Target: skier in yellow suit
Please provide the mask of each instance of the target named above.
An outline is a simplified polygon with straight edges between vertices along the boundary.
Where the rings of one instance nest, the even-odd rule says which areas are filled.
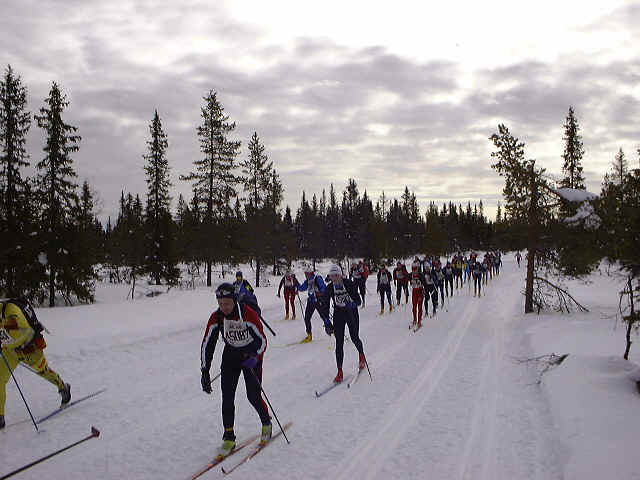
[[[66,404],[71,400],[70,385],[64,382],[60,376],[48,366],[43,350],[47,346],[40,331],[40,325],[31,305],[25,301],[0,301],[0,344],[4,359],[0,358],[0,429],[5,427],[4,413],[6,398],[6,385],[11,377],[11,373],[17,366],[21,362],[27,365],[39,375],[56,386],[62,398],[61,406]]]

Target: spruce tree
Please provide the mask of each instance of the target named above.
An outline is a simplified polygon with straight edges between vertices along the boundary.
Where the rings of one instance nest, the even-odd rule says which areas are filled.
[[[48,288],[49,306],[54,307],[56,290],[64,294],[68,291],[65,285],[57,281],[57,277],[65,267],[70,267],[66,242],[68,238],[70,220],[68,212],[72,212],[78,201],[76,191],[77,185],[73,182],[77,176],[74,169],[71,154],[78,151],[81,138],[77,133],[77,127],[64,123],[62,116],[69,103],[57,84],[53,82],[49,95],[45,101],[45,106],[40,109],[40,114],[35,116],[38,126],[45,131],[46,139],[44,148],[45,156],[37,165],[38,174],[36,180],[41,209],[41,232],[46,254],[46,264],[48,271]],[[66,295],[65,300],[71,300]]]
[[[247,218],[248,228],[255,233],[248,237],[246,245],[249,255],[256,263],[256,286],[260,286],[260,274],[264,263],[272,257],[265,249],[268,247],[265,234],[274,220],[270,207],[267,203],[270,194],[272,177],[274,172],[273,164],[265,153],[265,148],[255,131],[248,145],[249,156],[239,164],[242,169],[242,175],[240,179],[248,196],[245,210]]]
[[[216,234],[216,213],[224,218],[219,223],[224,224],[224,219],[230,220],[230,201],[238,195],[235,188],[238,181],[234,173],[236,167],[235,160],[239,153],[241,141],[234,141],[229,138],[236,126],[235,122],[230,122],[215,92],[211,91],[204,99],[206,105],[201,108],[202,123],[197,129],[201,151],[204,156],[202,159],[194,161],[195,170],[188,175],[181,176],[181,180],[192,181],[199,200],[205,205],[202,222],[202,230],[204,250],[204,259],[207,265],[207,286],[211,286],[211,268],[216,256],[224,255],[225,243],[219,240],[220,235]]]
[[[573,108],[570,107],[564,126],[564,135],[563,139],[565,143],[564,151],[562,157],[564,161],[562,169],[564,176],[560,182],[560,187],[576,189],[585,189],[585,179],[583,175],[583,168],[581,163],[584,153],[582,138],[579,133],[580,129]]]
[[[37,261],[38,246],[31,233],[36,226],[36,220],[33,214],[35,203],[30,194],[31,190],[28,180],[22,177],[21,168],[29,166],[26,144],[26,138],[31,124],[31,114],[26,110],[27,102],[27,92],[21,81],[9,64],[4,76],[0,81],[0,236],[3,240],[0,250],[0,291],[9,296],[27,295],[32,297],[38,289],[43,270]]]
[[[176,266],[175,249],[173,243],[173,221],[171,217],[170,207],[171,199],[169,192],[171,185],[168,161],[166,154],[168,143],[167,137],[162,127],[161,120],[156,109],[149,127],[150,138],[147,142],[147,153],[142,157],[148,162],[144,167],[148,189],[147,193],[146,216],[148,257],[147,258],[147,270],[156,285],[161,285],[161,279],[165,279],[170,284],[174,283],[180,275]]]

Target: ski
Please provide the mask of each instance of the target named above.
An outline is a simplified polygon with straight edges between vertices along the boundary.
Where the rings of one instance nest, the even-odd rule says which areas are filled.
[[[226,469],[223,467],[221,467],[222,472],[226,475],[230,474],[239,467],[249,461],[259,453],[275,439],[282,435],[282,430],[280,430],[271,437],[265,444],[259,445],[250,453],[243,458],[230,468]],[[289,429],[294,422],[288,422],[283,426],[283,430]]]
[[[417,332],[420,328],[422,328],[423,325],[421,323],[419,324],[415,324],[417,325],[413,326],[413,330],[412,328],[413,333]]]
[[[227,455],[220,458],[217,457],[203,468],[192,476],[190,480],[193,480],[201,476],[237,452],[253,443],[260,435],[255,435],[243,441],[238,443],[234,449]]]
[[[315,393],[316,397],[318,398],[322,396],[330,391],[336,387],[346,382],[344,381],[348,381],[347,382],[351,379],[352,375],[347,375],[347,376],[343,381],[338,383],[334,382],[330,385],[319,391],[316,390]]]
[[[61,406],[52,412],[37,420],[35,424],[40,424],[45,421],[51,418],[61,412],[83,401],[94,397],[106,391],[106,387],[97,391],[72,401],[65,405]]]
[[[358,380],[361,374],[364,369],[359,369],[355,376],[355,378],[349,383],[347,383],[347,388],[351,388]]]

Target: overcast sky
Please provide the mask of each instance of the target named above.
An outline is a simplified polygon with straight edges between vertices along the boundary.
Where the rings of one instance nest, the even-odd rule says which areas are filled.
[[[502,122],[526,144],[526,155],[557,174],[562,166],[563,124],[570,104],[575,108],[586,151],[583,162],[589,190],[598,192],[602,178],[618,149],[622,147],[633,166],[637,165],[640,133],[640,2],[609,1],[502,1],[464,2],[324,0],[320,2],[290,1],[86,1],[3,0],[0,4],[0,66],[11,64],[29,90],[29,111],[37,112],[55,80],[71,101],[65,120],[78,127],[83,140],[73,160],[80,179],[88,179],[102,201],[101,219],[116,213],[120,190],[146,193],[143,160],[150,121],[157,108],[169,140],[168,154],[175,194],[190,196],[190,186],[177,178],[189,172],[200,155],[196,133],[203,96],[213,89],[236,126],[236,138],[243,141],[241,157],[246,157],[249,137],[256,130],[284,181],[286,203],[297,209],[302,191],[318,194],[332,182],[341,192],[350,176],[375,200],[382,191],[398,198],[405,185],[415,192],[423,208],[430,200],[462,202],[482,200],[492,216],[504,182],[490,167],[492,146],[488,138]],[[33,122],[28,148],[33,164],[42,158],[43,133]]]

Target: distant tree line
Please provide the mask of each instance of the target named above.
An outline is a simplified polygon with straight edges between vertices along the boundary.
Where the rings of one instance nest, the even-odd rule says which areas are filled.
[[[283,204],[284,186],[257,132],[253,133],[243,153],[241,141],[234,138],[236,123],[232,121],[213,90],[203,98],[200,123],[195,129],[201,152],[190,173],[179,178],[192,186],[189,199],[179,195],[175,204],[171,194],[169,140],[157,110],[150,121],[143,166],[147,184],[146,196],[122,190],[117,216],[102,224],[96,217],[93,191],[86,181],[79,187],[72,160],[82,141],[76,127],[64,122],[64,112],[70,103],[55,82],[37,116],[27,111],[26,90],[19,77],[9,66],[0,82],[0,239],[0,296],[24,295],[40,303],[54,305],[57,298],[69,303],[93,301],[95,282],[100,278],[131,285],[130,296],[135,299],[136,285],[195,285],[199,279],[212,286],[215,265],[220,271],[250,261],[258,286],[267,268],[276,274],[295,259],[324,259],[367,258],[375,262],[420,254],[446,255],[459,250],[485,249],[520,250],[528,245],[526,210],[528,187],[518,184],[526,175],[505,188],[505,207],[499,206],[495,221],[486,218],[483,202],[462,204],[430,202],[425,212],[421,212],[415,195],[406,185],[400,198],[389,198],[384,192],[375,201],[359,189],[356,179],[349,179],[342,193],[332,185],[309,198],[305,191],[295,212]],[[583,151],[574,117],[564,128],[579,143],[567,144],[564,169],[570,188],[585,188],[580,161]],[[30,161],[25,140],[33,119],[43,131],[42,152],[33,177],[23,174]],[[555,207],[551,215],[541,215],[541,222],[574,214],[575,207],[568,204]],[[612,172],[616,183],[625,173]],[[612,198],[625,197],[621,192]]]

